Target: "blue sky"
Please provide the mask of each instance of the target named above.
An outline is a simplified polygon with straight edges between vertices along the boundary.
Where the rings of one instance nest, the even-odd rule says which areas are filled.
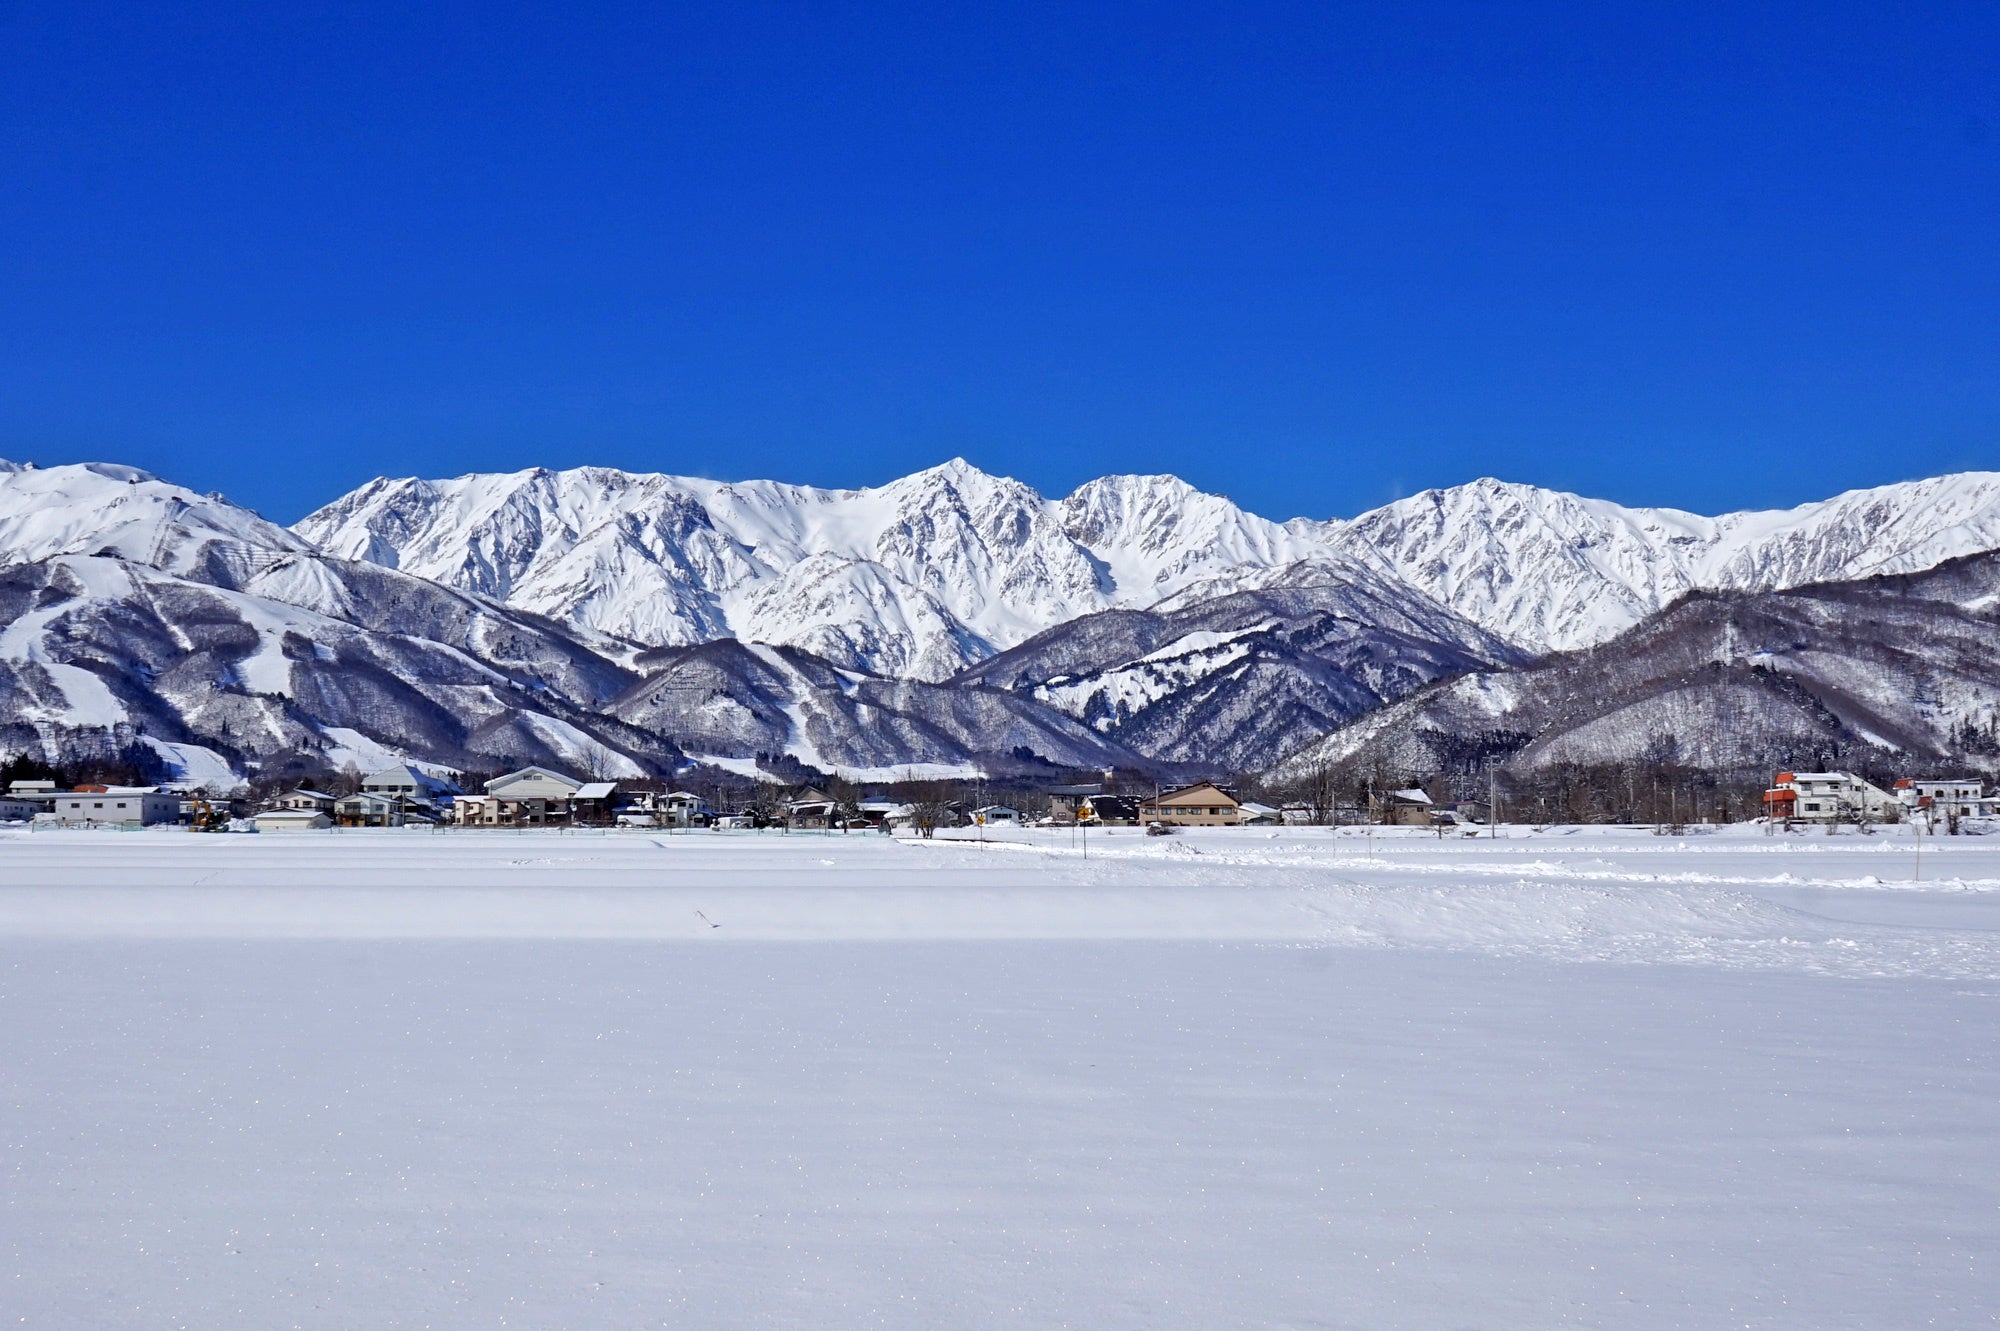
[[[1172,471],[1271,516],[1349,514],[1415,490],[1491,474],[1637,502],[1710,509],[1795,503],[1853,486],[2000,463],[2000,10],[1988,6],[1352,5],[810,7],[100,4],[19,0],[0,8],[0,457],[131,462],[290,520],[368,477],[589,464],[836,484],[874,483],[957,454],[1056,494],[1105,471]]]

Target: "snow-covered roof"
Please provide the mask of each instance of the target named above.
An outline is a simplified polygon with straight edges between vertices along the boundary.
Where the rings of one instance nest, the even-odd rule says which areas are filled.
[[[1401,801],[1427,805],[1432,803],[1431,797],[1424,790],[1413,788],[1396,790],[1389,792],[1389,798]]]
[[[617,783],[606,781],[586,783],[578,787],[573,798],[584,800],[597,800],[609,798],[615,791]]]

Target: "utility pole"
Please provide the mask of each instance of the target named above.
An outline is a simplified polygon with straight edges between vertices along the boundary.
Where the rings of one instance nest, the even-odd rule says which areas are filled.
[[[1489,839],[1497,839],[1497,828],[1499,817],[1499,805],[1497,791],[1497,768],[1489,766]]]

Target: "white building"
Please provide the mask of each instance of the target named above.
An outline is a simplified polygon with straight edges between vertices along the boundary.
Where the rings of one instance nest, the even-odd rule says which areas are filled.
[[[1934,779],[1929,778],[1899,779],[1896,783],[1896,794],[1906,809],[1906,815],[1925,815],[1932,820],[1986,816],[1994,811],[1996,800],[1986,795],[1983,780],[1972,777]]]
[[[654,798],[652,811],[658,825],[686,827],[709,822],[713,816],[706,803],[700,796],[684,791],[668,791]]]
[[[0,796],[0,822],[19,821],[31,821],[44,811],[45,806],[41,802]]]
[[[374,827],[400,827],[405,824],[404,803],[401,796],[363,790],[340,799],[334,807],[335,818],[343,826]]]
[[[410,765],[404,764],[371,774],[363,779],[360,789],[362,793],[387,795],[412,804],[439,805],[458,791],[452,782],[425,772]]]
[[[974,809],[972,815],[976,824],[986,826],[1019,825],[1024,821],[1019,811],[1008,806],[992,805]]]
[[[1901,800],[1849,772],[1779,772],[1770,790],[1764,796],[1768,817],[1813,822],[1898,822],[1905,808]]]
[[[110,788],[105,790],[64,792],[55,797],[52,811],[42,818],[64,826],[143,826],[178,822],[180,815],[180,796],[153,788]]]

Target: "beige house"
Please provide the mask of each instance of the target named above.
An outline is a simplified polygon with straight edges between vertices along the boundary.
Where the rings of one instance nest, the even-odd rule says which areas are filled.
[[[1372,795],[1370,801],[1371,821],[1394,826],[1431,826],[1435,820],[1435,805],[1428,793],[1418,788],[1407,788]]]
[[[1239,824],[1241,804],[1231,795],[1210,783],[1196,785],[1164,793],[1142,803],[1139,811],[1140,821],[1159,822],[1172,826],[1233,826]]]
[[[279,810],[317,812],[332,815],[339,798],[329,792],[300,788],[283,794],[273,801],[272,808]]]
[[[504,827],[567,825],[572,817],[572,801],[587,783],[550,769],[532,765],[486,782],[485,795],[456,797],[449,813],[454,825]]]

